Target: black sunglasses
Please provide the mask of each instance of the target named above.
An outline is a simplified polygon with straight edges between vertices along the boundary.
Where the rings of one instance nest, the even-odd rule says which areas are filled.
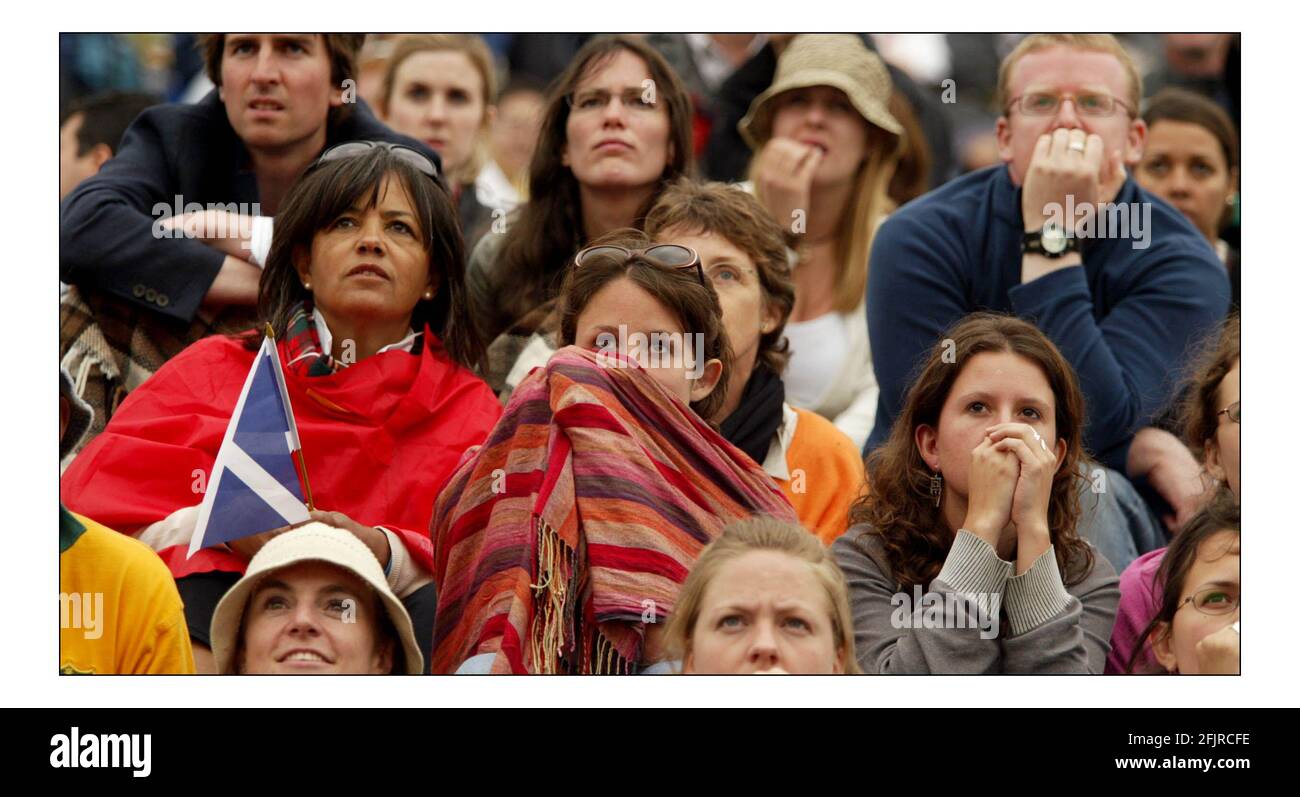
[[[338,144],[324,151],[304,172],[304,177],[326,163],[361,156],[374,149],[379,148],[385,149],[392,153],[395,157],[428,177],[445,190],[437,165],[424,154],[409,146],[383,141],[362,140]]]
[[[701,285],[708,286],[698,253],[690,247],[672,244],[660,244],[639,250],[632,250],[621,246],[609,245],[599,245],[586,248],[577,253],[574,260],[575,266],[581,267],[585,261],[593,257],[617,257],[630,258],[634,256],[642,256],[656,264],[668,268],[680,270],[694,269]]]

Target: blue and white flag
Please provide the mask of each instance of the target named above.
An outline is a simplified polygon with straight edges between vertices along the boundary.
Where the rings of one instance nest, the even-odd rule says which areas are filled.
[[[269,334],[264,339],[243,387],[214,465],[200,509],[188,556],[201,549],[308,520],[308,509],[293,456],[301,447],[274,339]]]

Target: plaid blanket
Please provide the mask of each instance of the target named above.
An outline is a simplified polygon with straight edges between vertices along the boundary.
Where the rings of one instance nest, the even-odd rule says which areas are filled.
[[[434,576],[439,589],[432,672],[452,673],[470,656],[494,652],[493,672],[536,673],[628,673],[637,669],[648,622],[662,622],[671,612],[683,580],[701,550],[730,522],[759,513],[795,522],[794,512],[770,477],[629,359],[615,365],[577,347],[566,347],[521,383],[488,440],[461,463],[436,503],[431,527],[434,549]]]
[[[227,334],[246,330],[256,325],[253,307],[227,307],[216,318],[202,312],[188,323],[158,313],[98,291],[87,291],[72,285],[60,301],[59,361],[72,377],[76,393],[91,405],[94,412],[89,431],[64,462],[69,461],[102,431],[124,398],[190,343],[212,334]]]

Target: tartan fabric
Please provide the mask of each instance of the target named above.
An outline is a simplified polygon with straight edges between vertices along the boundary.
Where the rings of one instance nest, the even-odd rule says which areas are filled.
[[[161,366],[191,343],[213,334],[233,334],[255,326],[255,312],[253,307],[229,306],[214,316],[201,311],[191,323],[171,318],[101,292],[71,286],[60,301],[59,362],[71,375],[76,393],[92,407],[94,414],[87,434],[65,460],[69,461],[102,431],[127,395],[155,373]]]

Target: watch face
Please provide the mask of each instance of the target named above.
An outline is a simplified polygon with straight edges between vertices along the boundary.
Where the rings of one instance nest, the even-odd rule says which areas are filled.
[[[1050,254],[1057,254],[1065,250],[1068,242],[1063,229],[1055,225],[1049,224],[1042,229],[1041,236],[1041,243],[1044,251]]]

